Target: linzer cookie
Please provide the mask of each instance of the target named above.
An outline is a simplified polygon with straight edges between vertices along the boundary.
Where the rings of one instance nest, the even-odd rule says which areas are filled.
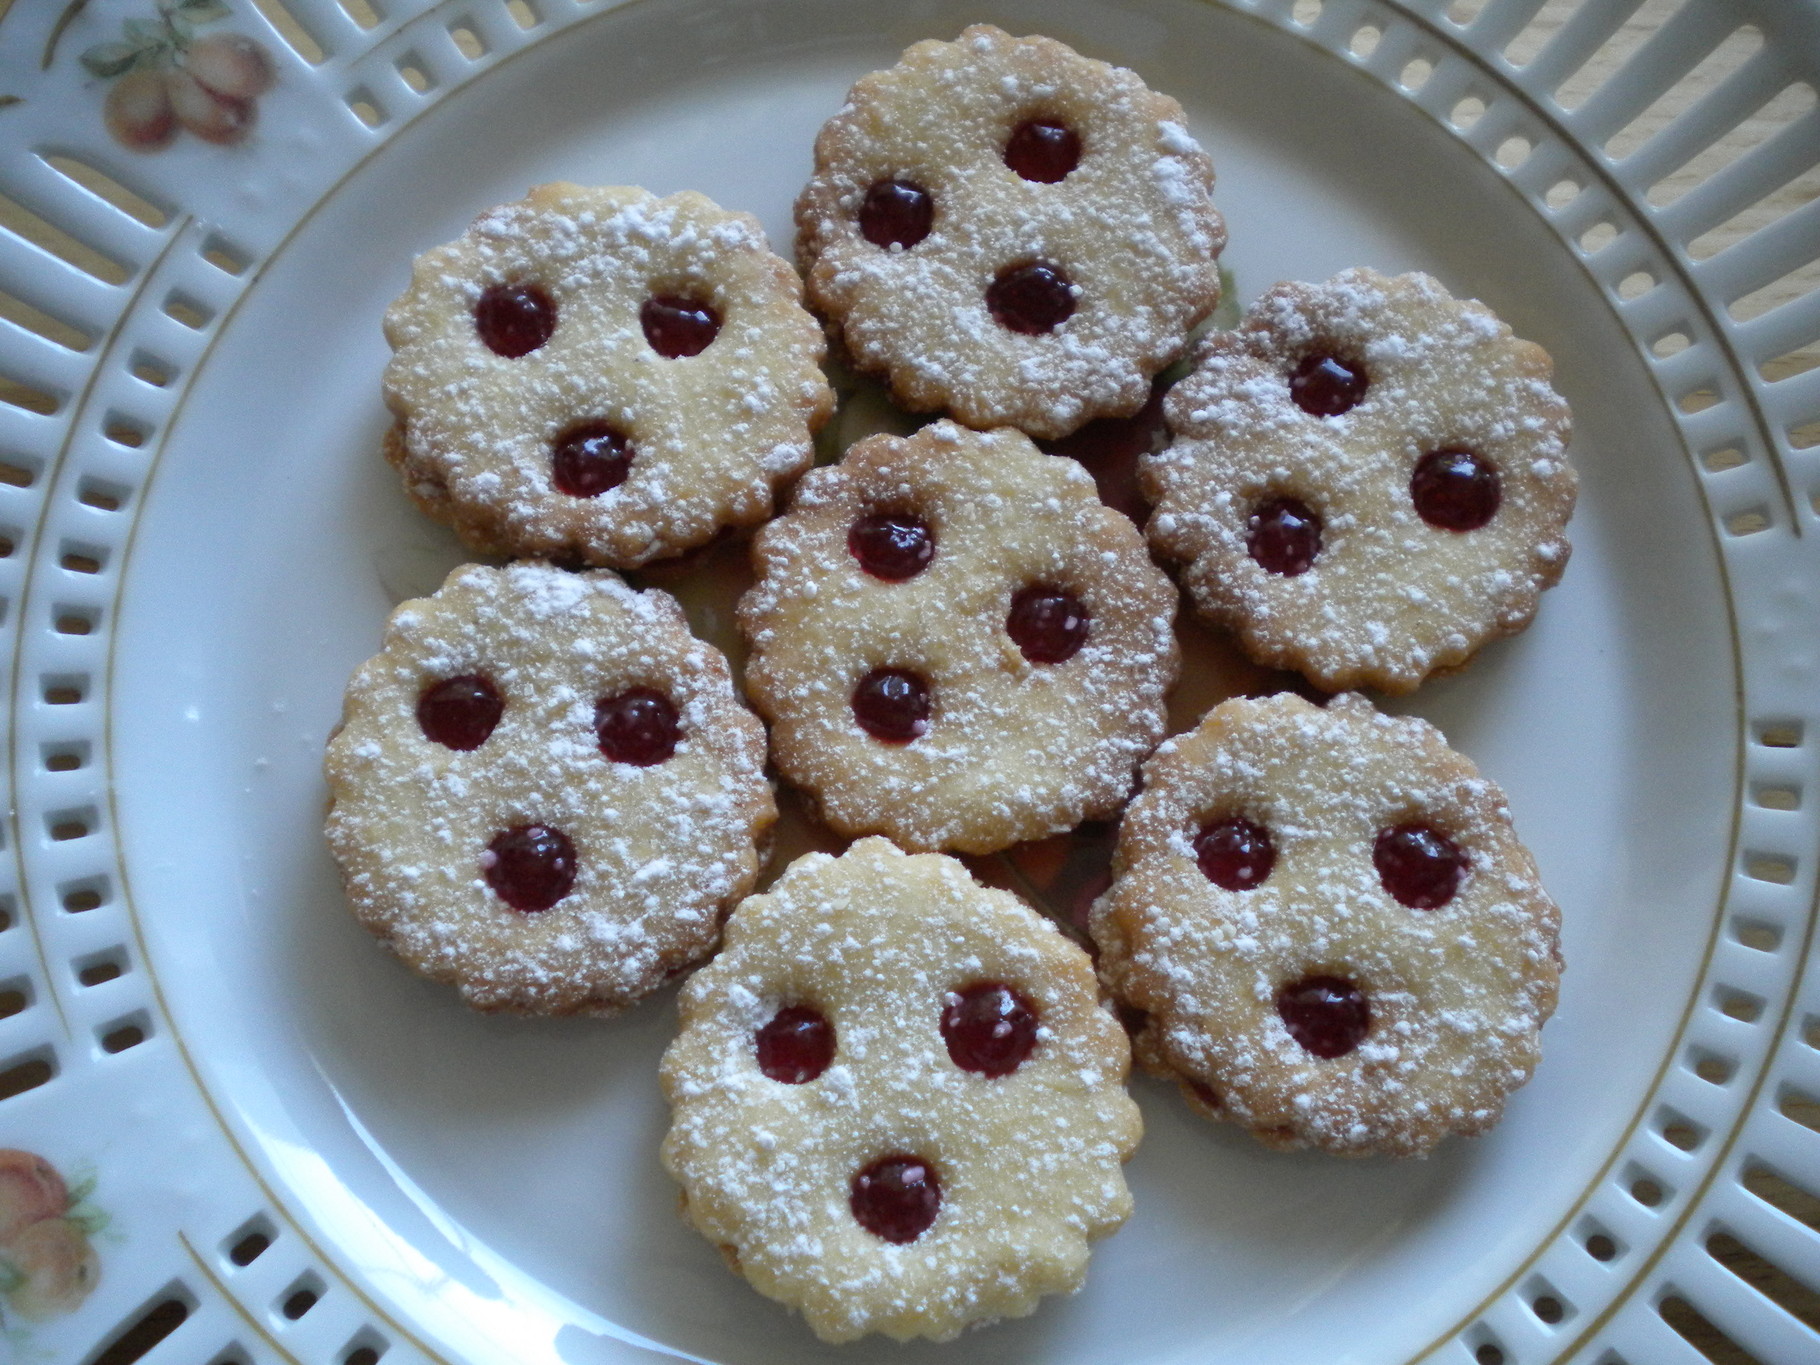
[[[1257,300],[1237,330],[1208,337],[1195,372],[1172,388],[1165,409],[1175,442],[1141,462],[1140,475],[1155,509],[1147,531],[1156,550],[1185,563],[1181,580],[1202,612],[1232,629],[1258,662],[1298,670],[1329,692],[1363,685],[1407,693],[1434,670],[1460,666],[1487,641],[1522,630],[1534,616],[1540,592],[1558,581],[1570,552],[1564,533],[1578,483],[1565,455],[1570,412],[1550,385],[1551,359],[1476,302],[1453,299],[1433,278],[1354,269],[1321,284],[1281,283]]]
[[[725,948],[682,989],[682,1031],[664,1056],[661,1080],[674,1112],[662,1159],[682,1187],[684,1215],[762,1293],[800,1310],[823,1340],[845,1342],[869,1333],[948,1340],[972,1323],[1031,1313],[1041,1295],[1079,1288],[1092,1241],[1117,1229],[1131,1208],[1121,1168],[1141,1137],[1141,1117],[1123,1087],[1130,1054],[1121,1028],[1101,1006],[1087,955],[1012,895],[980,886],[950,857],[904,854],[882,839],[865,839],[837,859],[818,853],[799,858],[768,893],[746,899],[728,919]]]
[[[1145,1017],[1134,1046],[1146,1069],[1179,1082],[1192,1105],[1206,1115],[1242,1124],[1271,1147],[1318,1147],[1341,1155],[1422,1154],[1447,1135],[1482,1133],[1500,1117],[1508,1093],[1528,1079],[1539,1057],[1539,1030],[1554,1009],[1559,979],[1558,912],[1513,830],[1502,794],[1425,721],[1381,715],[1359,694],[1338,695],[1323,710],[1291,694],[1223,702],[1194,731],[1166,742],[1145,768],[1145,789],[1126,812],[1114,863],[1115,883],[1095,906],[1091,922],[1103,977],[1114,994]]]
[[[980,24],[951,42],[923,41],[908,48],[898,66],[863,77],[817,138],[815,173],[797,202],[798,252],[812,305],[827,316],[857,367],[886,377],[899,403],[912,410],[944,410],[975,428],[1012,425],[1045,439],[1062,436],[1098,415],[1130,415],[1146,402],[1152,376],[1181,352],[1188,330],[1209,313],[1220,295],[1216,259],[1226,235],[1211,201],[1212,166],[1188,132],[1180,105],[1147,89],[1133,72],[1088,59],[1048,37],[1017,38]]]
[[[388,623],[382,651],[356,671],[325,763],[332,801],[326,830],[355,912],[407,965],[453,986],[477,1009],[542,1014],[612,1014],[712,948],[723,910],[750,889],[762,861],[758,845],[777,814],[764,774],[765,740],[761,724],[736,701],[724,658],[690,636],[676,602],[657,591],[634,592],[607,570],[574,575],[536,562],[501,568],[459,567],[433,597],[402,603]]]
[[[533,188],[526,199],[485,212],[463,237],[417,258],[410,287],[388,310],[384,326],[395,353],[385,373],[384,397],[398,420],[386,447],[416,502],[482,552],[630,567],[704,543],[723,527],[761,521],[773,511],[773,489],[809,465],[812,433],[831,413],[832,395],[817,364],[826,348],[791,268],[769,251],[757,221],[688,191],[661,200],[635,187],[588,188],[560,183]]]
[[[781,772],[816,798],[828,823],[844,834],[883,833],[908,849],[989,852],[1113,813],[1129,794],[1139,763],[1164,733],[1164,699],[1180,665],[1172,628],[1177,596],[1128,519],[1100,504],[1091,477],[1073,460],[1044,454],[1013,429],[980,434],[944,420],[906,439],[878,435],[856,443],[839,465],[812,470],[799,485],[791,510],[762,530],[753,545],[758,581],[740,604],[739,622],[752,647],[745,680],[754,703],[773,724],[773,756]]]

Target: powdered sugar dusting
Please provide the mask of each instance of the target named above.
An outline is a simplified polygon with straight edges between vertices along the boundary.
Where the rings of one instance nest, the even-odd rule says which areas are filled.
[[[798,860],[769,893],[745,900],[728,922],[726,949],[684,987],[682,1032],[666,1054],[662,1074],[675,1119],[663,1147],[665,1165],[684,1187],[686,1215],[763,1293],[799,1308],[823,1339],[842,1342],[872,1331],[947,1340],[971,1322],[1030,1313],[1041,1295],[1079,1287],[1090,1242],[1118,1227],[1131,1207],[1120,1168],[1138,1142],[1140,1118],[1122,1086],[1128,1056],[1121,1029],[1099,1005],[1088,959],[1050,924],[1005,893],[981,888],[950,858],[908,857],[881,839],[867,839],[837,859],[815,853]],[[1011,1075],[992,1078],[957,1068],[947,1055],[938,1024],[948,993],[980,980],[1010,983],[1036,1006],[1044,1025],[1035,1052]],[[935,1166],[944,1196],[936,1222],[912,1243],[894,1246],[861,1228],[848,1207],[852,1177],[869,1162],[892,1152],[913,1154]],[[809,1004],[830,1019],[838,1041],[834,1064],[803,1086],[772,1082],[757,1067],[753,1034],[785,1004]]]
[[[817,140],[817,171],[797,203],[798,249],[813,303],[831,317],[860,366],[887,375],[900,402],[913,409],[944,408],[974,427],[1012,424],[1036,435],[1057,438],[1095,416],[1130,414],[1147,399],[1151,376],[1178,353],[1188,332],[1218,301],[1217,256],[1224,243],[1224,226],[1211,204],[1212,165],[1186,130],[1180,105],[1147,89],[1131,72],[1089,60],[1047,37],[1014,38],[990,26],[976,26],[955,43],[923,42],[908,49],[898,67],[863,78]],[[1001,270],[1035,260],[1060,268],[1076,288],[1076,312],[1050,334],[1015,334],[991,317],[985,288]],[[938,209],[930,235],[907,250],[883,250],[857,230],[858,206],[875,180],[905,176],[932,194]],[[1081,131],[1088,151],[1060,183],[1026,182],[1003,163],[1004,143],[1020,120],[1037,116],[1061,119]]]
[[[713,946],[720,910],[750,888],[759,866],[757,842],[777,813],[763,773],[764,731],[734,698],[725,660],[689,635],[675,601],[656,591],[636,593],[608,571],[574,575],[534,562],[499,569],[463,565],[434,597],[403,603],[388,625],[384,649],[355,674],[325,763],[333,797],[327,833],[357,915],[405,961],[428,976],[455,984],[476,1008],[543,1013],[613,1013]],[[558,827],[574,843],[580,868],[572,891],[549,910],[528,914],[509,909],[483,879],[485,852],[496,833],[528,823]],[[639,685],[670,696],[679,713],[683,737],[670,760],[649,768],[611,762],[600,751],[594,727],[595,702]],[[461,753],[426,739],[415,717],[419,696],[437,681],[473,674],[486,676],[506,701],[499,724],[481,748]]]
[[[1488,639],[1520,629],[1532,618],[1540,592],[1558,580],[1569,553],[1564,532],[1578,484],[1565,455],[1569,411],[1551,386],[1549,358],[1475,302],[1454,300],[1427,275],[1388,277],[1361,268],[1319,285],[1282,284],[1261,296],[1239,330],[1209,337],[1194,373],[1172,389],[1165,411],[1176,439],[1167,450],[1141,459],[1140,474],[1156,509],[1148,531],[1158,550],[1186,562],[1184,582],[1203,611],[1239,632],[1248,650],[1265,663],[1300,669],[1329,691],[1365,684],[1406,692],[1434,669],[1460,664]],[[1481,529],[1461,534],[1429,525],[1414,509],[1410,478],[1422,455],[1442,449],[1468,449],[1497,468],[1503,489],[1498,516]],[[1268,572],[1247,551],[1248,520],[1259,503],[1278,496],[1303,500],[1323,521],[1323,545],[1312,569],[1294,577]],[[1370,380],[1363,402],[1337,417],[1311,416],[1290,399],[1288,374],[1304,355],[1335,354],[1362,364]]]
[[[801,471],[811,459],[810,436],[832,409],[832,396],[817,366],[825,348],[820,330],[800,305],[801,287],[789,267],[770,253],[756,219],[723,211],[693,191],[658,199],[641,190],[556,184],[484,213],[461,239],[418,258],[411,287],[388,311],[385,329],[396,352],[385,373],[386,400],[403,424],[388,449],[416,498],[484,551],[569,556],[627,567],[704,542],[723,526],[758,521],[770,512],[773,483]],[[591,499],[562,494],[551,482],[552,445],[568,427],[587,418],[611,421],[631,440],[635,455],[625,482]],[[542,287],[557,306],[557,328],[546,345],[520,358],[495,356],[479,339],[471,315],[483,290],[496,283],[530,281]],[[709,301],[722,316],[720,335],[698,356],[666,360],[647,344],[638,316],[645,300],[662,291]]]
[[[1146,789],[1127,811],[1115,865],[1116,883],[1094,909],[1093,932],[1102,949],[1101,969],[1116,995],[1150,1014],[1137,1051],[1159,1073],[1212,1087],[1228,1117],[1276,1145],[1313,1145],[1342,1154],[1421,1152],[1448,1134],[1483,1132],[1537,1063],[1539,1029],[1554,1008],[1558,979],[1558,912],[1539,884],[1533,862],[1514,834],[1502,794],[1423,720],[1383,716],[1357,693],[1336,697],[1325,710],[1287,695],[1222,703],[1193,732],[1164,744],[1145,769]],[[1411,910],[1383,889],[1371,856],[1377,832],[1413,819],[1445,831],[1469,856],[1466,876],[1453,900],[1436,911]],[[1280,988],[1313,973],[1355,981],[1369,1001],[1373,1028],[1363,1045],[1339,1059],[1318,1059],[1296,1043],[1275,1011]],[[1223,891],[1199,871],[1191,841],[1203,822],[1237,812],[1267,827],[1277,848],[1272,875],[1250,891]]]
[[[910,438],[874,437],[852,448],[840,465],[812,471],[801,483],[791,511],[761,531],[753,549],[760,579],[740,605],[740,623],[753,648],[746,676],[756,706],[773,721],[775,761],[792,780],[818,794],[825,818],[847,833],[885,832],[907,847],[985,852],[1074,827],[1082,818],[1112,813],[1130,791],[1137,764],[1164,732],[1163,702],[1180,664],[1173,633],[1175,589],[1151,563],[1131,523],[1099,502],[1090,476],[1071,459],[1041,454],[1026,437],[1009,430],[980,434],[940,421]],[[930,680],[935,703],[928,733],[907,745],[885,745],[858,728],[850,708],[851,689],[864,674],[881,667],[915,669]],[[1030,584],[1066,588],[1086,606],[1092,624],[1086,645],[1064,664],[1031,664],[1004,627],[1013,594]],[[915,511],[931,526],[937,548],[928,568],[905,582],[888,582],[868,576],[846,548],[849,529],[859,517],[878,511]]]

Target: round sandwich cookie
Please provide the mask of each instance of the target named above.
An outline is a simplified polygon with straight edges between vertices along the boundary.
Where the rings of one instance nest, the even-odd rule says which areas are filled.
[[[688,191],[660,199],[641,189],[556,183],[481,215],[465,235],[416,259],[410,287],[386,312],[385,333],[395,352],[384,376],[384,398],[397,419],[386,448],[418,505],[483,553],[631,567],[705,543],[724,527],[760,522],[772,512],[774,490],[810,465],[812,434],[830,414],[834,398],[818,366],[826,347],[791,267],[770,252],[757,221]]]
[[[971,1324],[1032,1313],[1040,1296],[1079,1288],[1093,1241],[1117,1229],[1131,1208],[1121,1168],[1141,1137],[1141,1116],[1123,1087],[1130,1056],[1124,1032],[1102,1005],[1087,954],[1011,894],[982,887],[951,857],[904,854],[883,839],[867,838],[837,858],[817,852],[796,860],[769,892],[746,899],[728,919],[725,948],[682,988],[680,1033],[663,1058],[662,1081],[674,1113],[662,1160],[683,1189],[683,1214],[759,1292],[799,1310],[824,1341],[847,1342],[868,1333],[949,1340]]]
[[[776,809],[766,776],[764,728],[736,699],[725,659],[689,634],[680,607],[662,592],[634,592],[609,571],[572,573],[534,562],[501,569],[463,565],[433,597],[403,602],[389,621],[381,651],[354,674],[325,762],[331,800],[326,832],[356,916],[407,964],[429,978],[453,984],[475,1009],[533,1014],[613,1015],[713,948],[724,910],[752,887]]]
[[[1181,105],[1148,89],[1133,72],[1084,57],[1049,37],[1019,37],[979,24],[952,42],[926,41],[910,46],[897,66],[862,78],[816,140],[814,174],[797,202],[798,254],[812,306],[825,316],[856,367],[887,379],[898,402],[912,411],[942,410],[981,430],[1009,424],[1042,438],[1060,438],[1095,417],[1134,413],[1146,402],[1152,377],[1182,351],[1188,332],[1214,308],[1219,296],[1217,260],[1226,232],[1211,202],[1212,164],[1188,132]]]
[[[1327,692],[1369,685],[1395,694],[1412,690],[1431,672],[1459,667],[1489,640],[1521,631],[1534,616],[1540,592],[1558,582],[1570,553],[1564,530],[1574,506],[1578,480],[1566,457],[1569,409],[1550,384],[1552,360],[1475,301],[1457,300],[1427,275],[1386,276],[1354,268],[1322,284],[1280,283],[1257,300],[1236,330],[1208,336],[1199,351],[1196,371],[1173,387],[1164,406],[1173,444],[1140,460],[1140,479],[1155,508],[1147,532],[1158,553],[1182,562],[1182,583],[1201,612],[1231,629],[1257,662],[1300,671]]]
[[[815,798],[828,825],[846,835],[882,833],[907,849],[987,853],[1114,813],[1130,793],[1138,764],[1165,732],[1164,700],[1180,666],[1173,630],[1177,591],[1150,559],[1132,522],[1099,502],[1092,479],[1074,460],[1044,454],[1014,429],[979,433],[942,420],[907,438],[875,436],[855,444],[839,464],[811,470],[799,486],[790,509],[758,534],[753,551],[758,580],[739,604],[739,623],[751,647],[745,678],[753,703],[772,723],[773,758],[782,774]]]
[[[1242,1125],[1271,1147],[1313,1147],[1346,1156],[1423,1154],[1449,1134],[1479,1134],[1497,1122],[1509,1093],[1529,1078],[1539,1057],[1539,1030],[1555,1008],[1559,977],[1558,910],[1539,883],[1533,858],[1516,837],[1502,793],[1423,720],[1382,715],[1357,693],[1335,697],[1323,710],[1292,694],[1222,702],[1194,731],[1166,742],[1145,768],[1145,788],[1125,815],[1114,860],[1114,884],[1094,907],[1091,923],[1103,981],[1142,1020],[1134,1047],[1146,1069],[1177,1082],[1198,1112]]]

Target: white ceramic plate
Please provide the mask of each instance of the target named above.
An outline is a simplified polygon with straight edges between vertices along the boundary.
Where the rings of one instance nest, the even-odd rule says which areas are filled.
[[[0,1140],[39,1153],[83,1189],[65,1216],[95,1254],[99,1284],[44,1303],[0,1295],[15,1347],[83,1365],[136,1323],[153,1362],[621,1362],[669,1355],[730,1362],[953,1359],[1052,1362],[1698,1361],[1684,1332],[1779,1363],[1820,1358],[1820,1338],[1784,1309],[1773,1286],[1820,1285],[1820,1246],[1799,1197],[1820,1190],[1820,997],[1802,975],[1811,939],[1820,653],[1810,424],[1820,413],[1820,371],[1770,384],[1758,365],[1820,334],[1820,294],[1740,325],[1729,302],[1820,253],[1812,210],[1698,265],[1686,242],[1820,155],[1812,115],[1665,211],[1646,192],[1682,155],[1660,138],[1621,164],[1594,150],[1748,17],[1770,35],[1760,60],[1662,136],[1696,150],[1797,76],[1820,80],[1820,11],[1701,0],[1571,115],[1551,95],[1623,16],[1594,2],[1521,70],[1498,55],[1535,6],[1496,0],[1457,23],[1430,6],[1062,0],[1040,3],[668,0],[246,5],[226,18],[191,0],[198,32],[255,35],[279,67],[248,137],[222,147],[183,132],[160,153],[122,151],[100,123],[110,83],[77,63],[151,5],[96,1],[56,35],[54,4],[7,17],[0,70],[0,191],[31,211],[50,250],[0,236],[0,284],[50,322],[0,330],[0,522],[17,548],[0,565],[13,684],[11,866],[0,980]],[[978,18],[1059,37],[1180,98],[1216,164],[1239,295],[1357,264],[1431,271],[1550,349],[1574,413],[1583,490],[1572,567],[1531,630],[1409,701],[1502,784],[1564,914],[1568,975],[1541,1069],[1494,1134],[1411,1164],[1278,1155],[1190,1117],[1169,1091],[1139,1082],[1149,1133],[1129,1170],[1138,1212],[1097,1254],[1083,1294],[947,1346],[823,1348],[680,1223],[655,1151],[666,1120],[654,1073],[675,1016],[666,996],[611,1024],[483,1019],[393,963],[347,915],[320,837],[320,752],[346,680],[397,598],[433,588],[460,548],[413,511],[380,459],[380,316],[417,251],[456,235],[476,211],[548,178],[695,190],[758,215],[781,245],[815,132],[856,76]],[[1766,1294],[1725,1268],[1735,1243],[1780,1277]],[[146,223],[112,207],[113,185],[144,197]]]

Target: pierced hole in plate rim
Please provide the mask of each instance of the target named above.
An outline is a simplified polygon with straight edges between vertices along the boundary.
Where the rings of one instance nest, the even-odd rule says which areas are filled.
[[[321,1301],[324,1291],[323,1283],[311,1273],[297,1281],[285,1293],[280,1302],[280,1311],[286,1319],[293,1321],[303,1318]]]
[[[148,1014],[142,1011],[104,1026],[96,1030],[101,1048],[106,1053],[114,1055],[130,1050],[145,1042],[152,1033]]]
[[[450,26],[448,31],[457,48],[465,58],[471,61],[477,60],[488,53],[490,49],[470,19],[460,21]]]
[[[173,1281],[130,1315],[101,1352],[91,1360],[90,1365],[131,1365],[148,1354],[180,1326],[196,1308],[196,1299],[181,1282]]]
[[[1734,446],[1728,446],[1720,449],[1708,452],[1701,457],[1701,463],[1708,473],[1721,473],[1731,469],[1741,467],[1749,462],[1743,451]]]
[[[67,350],[78,353],[87,352],[95,338],[89,331],[32,304],[7,291],[0,290],[0,318]]]
[[[375,97],[363,86],[349,93],[345,102],[358,120],[369,129],[375,129],[383,125],[387,119],[387,115]]]
[[[60,902],[64,911],[71,914],[87,913],[98,908],[110,899],[110,890],[105,878],[94,878],[66,884],[59,889]]]
[[[1737,1070],[1735,1059],[1694,1047],[1689,1053],[1690,1069],[1701,1080],[1714,1086],[1723,1086],[1730,1082]]]
[[[1786,1117],[1816,1132],[1820,1132],[1820,1102],[1813,1097],[1793,1087],[1783,1085],[1777,1097],[1777,1108]]]
[[[1752,800],[1761,808],[1783,811],[1799,810],[1801,803],[1801,793],[1799,787],[1779,785],[1759,785],[1753,789]]]
[[[77,965],[76,977],[79,985],[84,988],[91,988],[120,978],[126,970],[122,950],[111,950],[105,953],[90,956]]]
[[[61,154],[41,154],[40,159],[48,166],[69,181],[145,227],[162,230],[171,220],[173,211],[125,185],[110,175],[76,158]]]
[[[1663,1321],[1716,1365],[1764,1365],[1761,1361],[1720,1330],[1683,1297],[1671,1293],[1657,1304],[1657,1312]]]
[[[412,91],[418,94],[423,94],[435,88],[436,83],[434,78],[427,69],[421,57],[412,52],[399,59],[396,65],[399,76]]]
[[[1717,1007],[1727,1017],[1741,1022],[1754,1024],[1761,1016],[1765,1003],[1762,998],[1749,993],[1722,986],[1715,990]]]
[[[1581,248],[1587,255],[1595,254],[1617,239],[1619,233],[1615,224],[1607,220],[1601,220],[1585,230],[1578,239]]]
[[[78,501],[87,506],[106,512],[118,511],[130,497],[130,489],[123,485],[100,479],[85,478],[78,487]]]
[[[42,1086],[56,1075],[55,1055],[47,1046],[24,1055],[17,1056],[0,1063],[0,1102]]]
[[[1404,90],[1412,93],[1421,89],[1431,77],[1435,68],[1433,61],[1426,57],[1419,56],[1410,60],[1403,68],[1398,77],[1399,83]]]
[[[8,230],[91,277],[111,285],[124,284],[134,272],[129,266],[99,251],[57,225],[43,218],[13,198],[0,193],[0,207]]]
[[[1761,1163],[1747,1163],[1739,1181],[1750,1194],[1820,1233],[1820,1199],[1806,1189]]]
[[[298,56],[311,65],[317,65],[323,62],[328,54],[316,37],[280,0],[252,0],[254,5],[272,26],[278,35]]]
[[[1783,936],[1779,926],[1761,921],[1736,917],[1732,924],[1732,937],[1739,944],[1754,951],[1772,954],[1779,949]]]
[[[273,1244],[277,1236],[274,1226],[263,1214],[248,1221],[224,1242],[223,1251],[228,1260],[237,1267],[243,1268],[253,1263]]]

